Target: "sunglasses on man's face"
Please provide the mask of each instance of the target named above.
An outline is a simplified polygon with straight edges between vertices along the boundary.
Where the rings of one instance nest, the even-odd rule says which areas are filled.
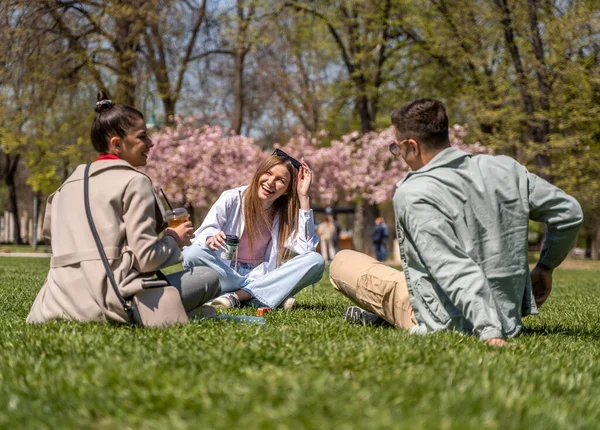
[[[302,166],[300,162],[283,151],[279,149],[275,149],[273,153],[273,155],[277,155],[277,156],[286,158],[287,159],[291,162],[292,166],[299,170]]]

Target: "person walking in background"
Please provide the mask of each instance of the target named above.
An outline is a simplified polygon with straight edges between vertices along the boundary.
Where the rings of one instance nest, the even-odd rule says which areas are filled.
[[[133,107],[113,103],[104,91],[99,91],[91,133],[91,142],[100,155],[89,167],[89,200],[92,216],[98,227],[98,235],[109,260],[120,296],[126,300],[143,291],[165,281],[180,292],[174,301],[152,303],[158,311],[164,303],[166,309],[165,322],[169,320],[168,312],[181,308],[190,318],[209,309],[202,305],[217,295],[219,286],[216,273],[207,267],[195,272],[182,271],[168,275],[163,279],[154,278],[155,272],[182,261],[180,248],[190,243],[193,230],[189,221],[173,228],[167,228],[164,209],[153,188],[151,179],[137,168],[145,165],[153,144],[148,135],[143,115]],[[55,193],[48,198],[43,228],[45,236],[50,238],[53,253],[48,276],[32,307],[27,319],[28,323],[40,323],[52,320],[132,322],[109,280],[89,225],[84,204],[84,180],[85,165],[80,165]]]
[[[259,164],[249,185],[225,191],[213,205],[201,226],[196,232],[193,244],[183,250],[184,269],[198,266],[208,266],[218,272],[222,295],[210,303],[214,306],[224,308],[240,307],[246,305],[275,308],[280,306],[287,310],[291,310],[295,303],[294,295],[307,286],[317,282],[321,279],[325,266],[323,258],[315,251],[320,238],[315,233],[313,215],[308,194],[312,179],[312,172],[304,160],[299,161],[278,149]],[[240,242],[235,255],[223,254],[227,238],[235,235]]]
[[[583,220],[583,214],[579,203],[560,189],[528,171],[524,166],[506,156],[471,155],[449,145],[448,119],[444,105],[437,100],[420,99],[402,105],[392,113],[395,141],[390,144],[392,154],[402,157],[412,170],[398,185],[393,201],[396,218],[396,229],[404,271],[400,272],[363,254],[347,250],[339,252],[330,268],[330,278],[334,287],[359,305],[346,309],[345,318],[352,321],[372,321],[383,320],[414,333],[455,330],[471,334],[493,346],[505,346],[505,339],[518,335],[523,328],[522,317],[536,313],[551,294],[553,270],[561,263],[575,243]],[[536,267],[530,272],[528,261],[528,223],[529,219],[546,224],[546,237]]]
[[[335,224],[332,215],[326,215],[325,220],[319,224],[317,231],[320,239],[320,248],[321,254],[326,262],[329,263],[332,261],[335,256],[336,252],[335,243],[335,239],[337,232]]]
[[[376,218],[375,222],[375,226],[373,229],[371,238],[372,238],[373,249],[377,261],[387,261],[387,247],[389,235],[389,230],[384,218],[380,216]]]

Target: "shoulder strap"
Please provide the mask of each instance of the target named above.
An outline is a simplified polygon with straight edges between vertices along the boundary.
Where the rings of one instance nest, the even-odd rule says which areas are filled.
[[[94,223],[91,212],[89,200],[89,169],[92,164],[87,164],[84,171],[83,185],[84,189],[84,201],[86,214],[89,225],[105,269],[108,278],[115,293],[121,304],[127,313],[130,322],[133,321],[133,315],[131,307],[119,292],[116,282],[114,278],[114,274],[110,266]]]

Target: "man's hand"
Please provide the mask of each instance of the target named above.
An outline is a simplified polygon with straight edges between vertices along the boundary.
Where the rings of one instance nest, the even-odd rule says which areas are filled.
[[[546,301],[550,294],[552,289],[552,269],[544,269],[538,266],[536,266],[532,271],[530,275],[532,284],[532,290],[536,304],[538,308]]]
[[[491,338],[486,341],[486,343],[488,346],[497,347],[504,347],[509,345],[504,339],[500,338]]]

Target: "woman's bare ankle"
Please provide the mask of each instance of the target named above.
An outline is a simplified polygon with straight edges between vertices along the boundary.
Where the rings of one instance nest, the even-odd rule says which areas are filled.
[[[234,293],[240,301],[241,302],[245,302],[251,299],[253,297],[246,291],[242,290],[238,290],[234,292]]]

